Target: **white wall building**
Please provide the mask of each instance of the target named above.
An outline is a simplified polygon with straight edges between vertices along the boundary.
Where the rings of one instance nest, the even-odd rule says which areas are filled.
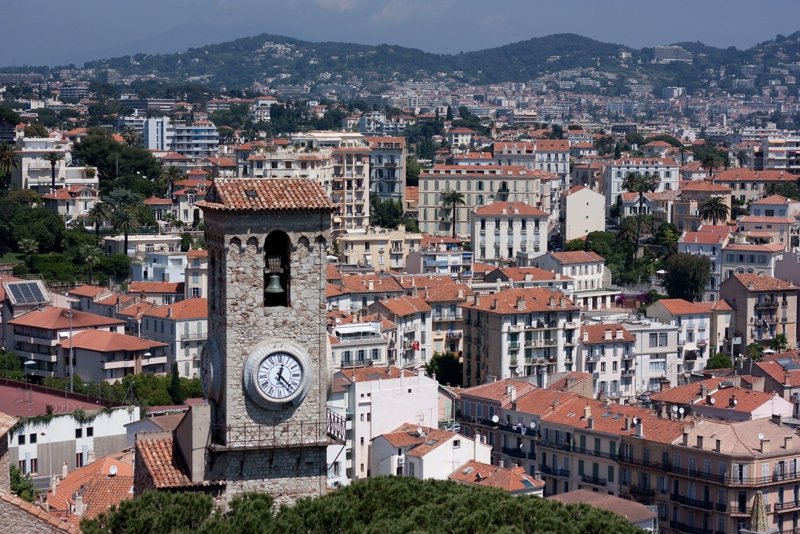
[[[518,257],[524,258],[523,264],[547,252],[547,222],[549,215],[540,209],[521,202],[508,202],[496,201],[490,204],[476,208],[470,215],[471,225],[471,243],[476,254],[475,259],[484,263],[498,264],[504,261],[511,261]]]
[[[183,378],[194,378],[199,377],[200,371],[199,367],[201,351],[207,340],[208,332],[208,304],[206,299],[202,298],[185,299],[170,305],[152,309],[144,313],[141,322],[141,336],[150,339],[162,342],[167,344],[167,372],[171,371],[173,364],[177,364],[179,376]]]
[[[600,193],[581,185],[576,185],[569,189],[561,196],[559,217],[561,225],[561,237],[564,243],[586,236],[591,232],[605,231],[605,197]]]
[[[673,159],[657,158],[622,158],[615,161],[607,167],[605,177],[605,186],[606,208],[608,209],[616,202],[618,197],[625,191],[621,186],[628,174],[635,173],[657,176],[659,181],[655,191],[659,192],[667,190],[678,190],[680,177],[679,166]]]

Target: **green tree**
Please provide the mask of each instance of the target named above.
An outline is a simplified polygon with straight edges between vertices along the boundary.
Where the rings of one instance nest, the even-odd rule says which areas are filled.
[[[446,121],[452,121],[453,119],[453,113],[452,109],[450,105],[447,106],[446,115]]]
[[[788,341],[786,336],[782,333],[777,333],[769,342],[769,347],[773,350],[778,352],[782,352],[786,350],[788,346]]]
[[[28,124],[24,129],[24,137],[47,138],[49,135],[47,128],[40,124]]]
[[[154,194],[157,196],[162,196],[167,198],[171,197],[175,185],[185,180],[185,174],[178,168],[174,166],[167,166],[161,173],[156,183]]]
[[[84,534],[95,534],[110,533],[119,534],[182,533],[198,532],[203,524],[209,519],[214,508],[213,501],[209,495],[198,492],[151,492],[144,493],[135,499],[124,501],[107,512],[101,514],[93,520],[84,520],[81,524],[81,529]]]
[[[707,362],[706,369],[728,369],[734,367],[731,358],[726,354],[722,353],[718,353],[711,357]]]
[[[84,244],[79,248],[79,255],[83,262],[88,266],[89,272],[89,278],[88,282],[91,286],[93,282],[93,268],[104,254],[102,249],[96,245]]]
[[[764,346],[758,343],[750,343],[746,348],[746,356],[754,361],[759,361],[763,358]]]
[[[3,141],[0,145],[0,189],[7,189],[10,184],[10,176],[14,170],[19,168],[20,163],[16,156],[16,148],[11,144]]]
[[[719,151],[715,149],[710,149],[705,151],[700,155],[699,160],[703,167],[709,170],[709,173],[713,180],[714,170],[715,170],[723,165],[725,160]]]
[[[11,465],[10,470],[10,483],[12,493],[24,500],[28,502],[34,502],[36,492],[35,487],[31,478],[29,475],[23,475],[19,467],[15,465]]]
[[[64,159],[64,154],[62,153],[52,151],[44,154],[43,159],[50,163],[51,169],[51,192],[55,192],[56,188],[56,167],[58,164],[58,162]]]
[[[112,218],[112,223],[115,230],[124,234],[124,253],[127,254],[128,248],[129,234],[138,231],[140,227],[140,222],[135,210],[132,207],[129,206],[116,210]]]
[[[702,201],[699,207],[699,214],[703,220],[711,220],[713,225],[717,225],[718,222],[723,222],[727,221],[730,209],[722,196],[711,196]]]
[[[438,353],[434,355],[426,366],[426,372],[429,377],[435,374],[437,381],[441,384],[447,384],[456,387],[460,387],[462,382],[463,365],[455,354],[450,352]]]
[[[705,288],[710,278],[711,270],[710,260],[705,256],[696,256],[686,253],[676,253],[669,257],[664,266],[666,273],[664,280],[664,286],[670,298],[681,298],[691,302],[701,300]]]
[[[457,215],[457,210],[458,206],[466,205],[464,194],[455,190],[448,191],[445,191],[442,195],[442,206],[451,208],[451,219],[452,237],[456,237]]]
[[[654,192],[657,188],[659,184],[659,178],[657,175],[643,174],[635,172],[627,175],[624,179],[621,185],[624,190],[637,194],[639,207],[638,211],[638,215],[644,215],[644,208],[645,194]],[[635,243],[638,248],[641,235],[642,225],[644,219],[638,218],[636,223],[638,223]]]
[[[98,201],[87,211],[87,220],[95,229],[96,242],[99,243],[100,239],[100,228],[112,219],[113,215],[113,209],[111,205],[102,201]]]
[[[422,167],[419,163],[415,154],[409,154],[406,159],[406,183],[403,185],[413,186],[417,186],[419,179],[419,175],[422,169]]]
[[[658,228],[655,238],[656,244],[664,248],[667,256],[669,256],[677,252],[677,246],[680,235],[675,225],[671,223],[662,223]]]
[[[179,405],[183,403],[183,399],[181,389],[180,379],[177,364],[173,364],[172,369],[168,393],[170,397],[172,404]]]

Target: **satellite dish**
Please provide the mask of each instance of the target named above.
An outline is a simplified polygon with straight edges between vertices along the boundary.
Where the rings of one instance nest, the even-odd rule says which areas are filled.
[[[738,400],[734,399],[732,401],[733,406],[736,406],[738,404]]]
[[[424,431],[422,427],[418,427],[417,430],[417,434],[421,436],[422,436]]]
[[[634,425],[635,425],[639,423],[639,419],[638,417],[634,417],[632,421]]]
[[[675,405],[673,405],[671,409],[673,413],[677,413],[678,411],[678,407]]]
[[[709,400],[709,403],[712,405],[714,405],[716,402],[715,398],[711,397]]]
[[[533,430],[534,429],[536,428],[536,424],[535,421],[531,421],[529,428]]]
[[[524,444],[522,443],[519,444],[519,449],[522,450],[524,448]]]
[[[683,415],[685,413],[685,409],[682,407],[680,407],[678,411],[679,411],[680,415]]]
[[[499,418],[498,415],[493,415],[491,419],[491,421],[495,424],[497,424],[499,422]]]
[[[764,434],[760,432],[758,435],[759,441],[763,441],[765,439],[765,435]]]
[[[118,469],[116,465],[111,465],[109,469],[109,476],[114,476],[118,473]]]

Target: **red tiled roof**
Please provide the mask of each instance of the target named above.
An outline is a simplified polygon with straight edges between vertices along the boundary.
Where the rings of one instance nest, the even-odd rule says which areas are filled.
[[[424,299],[416,297],[410,297],[404,295],[376,302],[376,305],[381,306],[396,316],[403,317],[419,313],[431,312],[431,307],[426,303]]]
[[[184,291],[184,282],[171,282],[149,281],[132,281],[128,287],[128,293],[164,294],[172,294],[177,293],[182,294]]]
[[[119,333],[93,330],[86,330],[73,335],[71,339],[67,338],[61,342],[61,348],[68,349],[74,347],[78,349],[83,349],[95,352],[136,351],[146,351],[153,348],[168,346],[164,343]]]
[[[404,199],[408,202],[415,201],[419,201],[419,187],[415,186],[405,186]]]
[[[591,325],[582,325],[582,333],[588,333],[588,339],[581,338],[583,344],[599,344],[611,342],[634,342],[636,337],[629,333],[623,325],[617,324],[595,324]],[[610,332],[610,338],[606,340],[606,332]],[[618,332],[622,332],[622,337],[618,338]]]
[[[118,319],[106,317],[86,312],[73,310],[68,310],[51,306],[31,311],[8,322],[9,324],[21,326],[27,326],[44,329],[53,330],[65,330],[71,327],[77,329],[89,328],[107,326],[115,326],[124,325],[124,321]],[[68,317],[71,312],[72,318]]]
[[[732,189],[727,186],[713,183],[709,181],[701,180],[688,180],[679,182],[679,190],[684,191],[718,193],[722,194],[731,193]]]
[[[661,304],[670,314],[675,315],[710,314],[710,308],[699,303],[690,302],[683,299],[659,299],[656,304]]]
[[[734,273],[733,277],[749,290],[752,291],[790,291],[798,289],[792,282],[775,278],[770,276],[751,273]]]
[[[547,281],[556,280],[556,274],[552,271],[535,267],[503,267],[497,269],[504,274],[511,280],[515,282],[524,282],[530,277],[530,281]],[[567,276],[560,276],[559,280],[572,280],[572,278]]]
[[[99,294],[110,291],[106,287],[102,286],[87,285],[83,285],[70,289],[67,293],[68,295],[73,296],[96,298]]]
[[[727,181],[741,181],[784,182],[793,182],[799,177],[797,175],[778,170],[766,170],[756,171],[743,168],[736,168],[716,172],[713,177],[714,180],[726,182]],[[705,178],[709,180],[712,178]]]
[[[185,469],[179,458],[179,452],[174,448],[173,438],[140,439],[136,443],[136,454],[141,456],[142,463],[150,476],[156,489],[162,489],[188,487],[202,484],[195,484],[185,473]]]
[[[572,301],[559,291],[552,291],[546,288],[534,287],[530,288],[515,288],[507,289],[481,297],[478,304],[468,302],[462,305],[463,307],[498,314],[514,314],[538,311],[549,311],[553,310],[564,311],[576,311],[580,309]]]
[[[217,179],[205,199],[196,204],[205,209],[236,212],[257,212],[280,213],[290,212],[301,213],[331,213],[334,208],[324,190],[316,181],[303,179],[276,178],[270,179]]]
[[[208,256],[208,250],[206,249],[191,249],[187,251],[187,258],[207,258]]]
[[[340,371],[336,374],[350,382],[365,382],[390,379],[397,379],[402,376],[407,378],[417,376],[416,372],[402,369],[394,366],[367,366],[352,368]]]
[[[781,195],[770,195],[755,201],[751,202],[751,205],[788,205],[793,202],[798,202]]]
[[[449,479],[462,483],[471,485],[496,488],[513,494],[518,493],[528,493],[535,489],[543,489],[545,485],[544,481],[536,479],[526,474],[523,467],[506,468],[474,461],[470,461],[460,467],[450,474]]]
[[[144,200],[144,205],[172,205],[173,203],[172,199],[153,197],[151,197]]]
[[[204,298],[193,298],[180,301],[170,305],[157,308],[147,311],[143,315],[149,317],[153,317],[168,318],[176,320],[201,319],[208,317],[208,301]]]
[[[563,265],[568,264],[588,263],[605,262],[604,258],[598,254],[592,251],[567,251],[565,252],[552,252],[548,254],[558,263]]]
[[[80,527],[68,518],[49,513],[36,505],[28,502],[15,495],[2,491],[0,494],[0,499],[6,503],[14,506],[36,518],[44,524],[71,534],[77,534],[81,532]]]

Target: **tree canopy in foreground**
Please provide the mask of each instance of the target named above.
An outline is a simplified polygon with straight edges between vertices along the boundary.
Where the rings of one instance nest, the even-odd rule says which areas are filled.
[[[419,532],[463,532],[593,534],[642,532],[619,515],[584,505],[567,505],[534,497],[514,497],[501,491],[460,485],[452,482],[431,480],[423,481],[405,477],[383,477],[358,482],[320,498],[303,500],[293,507],[283,507],[275,513],[270,496],[261,494],[246,494],[233,500],[227,513],[215,508],[211,498],[201,493],[146,493],[133,500],[122,502],[119,507],[92,520],[86,520],[80,525],[85,534],[193,533],[198,534],[219,534],[236,533],[249,534],[299,532],[315,533],[376,532],[383,534]]]

